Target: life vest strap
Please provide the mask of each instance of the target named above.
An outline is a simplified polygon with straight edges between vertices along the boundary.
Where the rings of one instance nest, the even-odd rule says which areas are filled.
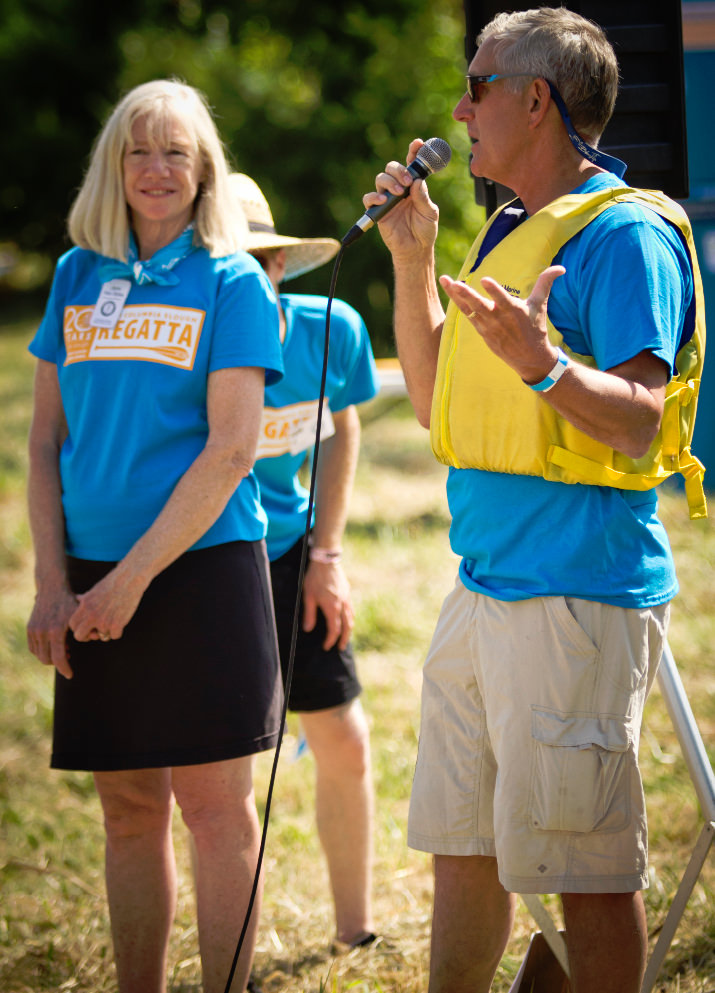
[[[703,484],[705,468],[698,458],[692,454],[688,447],[680,455],[680,471],[684,478],[685,484],[685,491],[689,509],[689,515],[691,520],[707,518],[708,514],[706,497]]]
[[[604,465],[555,445],[551,445],[547,452],[547,463],[572,474],[581,481],[595,485],[605,485],[627,490],[640,491],[653,488],[668,478],[671,473],[665,470],[653,475],[646,475],[642,473],[626,473],[609,466]],[[684,477],[686,498],[688,504],[690,520],[707,518],[707,505],[703,484],[705,466],[693,455],[689,447],[680,451],[676,470]]]

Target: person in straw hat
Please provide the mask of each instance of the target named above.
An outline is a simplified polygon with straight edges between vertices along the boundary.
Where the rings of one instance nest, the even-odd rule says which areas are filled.
[[[374,397],[379,387],[369,336],[361,316],[345,302],[334,299],[331,310],[330,341],[311,544],[302,593],[302,622],[298,637],[288,706],[299,714],[304,735],[316,761],[316,800],[318,831],[327,861],[336,915],[335,953],[375,942],[371,909],[372,815],[373,803],[368,726],[359,699],[361,689],[350,644],[354,618],[349,585],[341,563],[341,544],[359,449],[360,423],[355,405]],[[279,388],[267,387],[255,469],[269,521],[267,538],[281,660],[285,672],[289,656],[302,542],[306,526],[308,495],[297,475],[314,445],[323,359],[327,297],[279,292],[280,284],[328,262],[337,252],[340,244],[335,239],[289,237],[276,233],[270,206],[255,181],[241,173],[229,177],[232,191],[245,212],[249,227],[247,250],[257,258],[277,291],[285,373]]]

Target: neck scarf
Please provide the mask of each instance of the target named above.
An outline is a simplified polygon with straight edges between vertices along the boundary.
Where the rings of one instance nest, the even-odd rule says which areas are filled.
[[[160,286],[178,285],[180,280],[171,270],[193,250],[193,225],[191,224],[173,241],[159,250],[149,260],[138,260],[138,251],[133,233],[130,232],[128,262],[104,257],[98,271],[100,282],[104,283],[112,279],[121,278],[133,280],[139,285],[154,283]]]

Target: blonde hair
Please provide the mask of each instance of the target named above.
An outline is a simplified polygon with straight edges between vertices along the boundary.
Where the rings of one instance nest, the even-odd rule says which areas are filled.
[[[599,26],[567,8],[543,8],[499,14],[482,30],[477,39],[479,45],[490,39],[494,40],[495,72],[524,72],[550,81],[561,94],[575,128],[581,135],[595,143],[601,136],[613,112],[618,88],[618,67],[614,50]],[[504,86],[519,85],[516,80],[506,80]]]
[[[229,192],[226,154],[205,98],[194,88],[175,80],[155,80],[138,86],[125,95],[112,112],[94,143],[88,169],[68,217],[68,229],[72,243],[103,255],[127,261],[130,224],[123,183],[123,158],[135,121],[145,117],[149,141],[161,141],[173,123],[184,129],[201,161],[202,175],[194,211],[194,242],[204,246],[212,257],[223,257],[243,248],[248,234],[247,222],[241,209]]]

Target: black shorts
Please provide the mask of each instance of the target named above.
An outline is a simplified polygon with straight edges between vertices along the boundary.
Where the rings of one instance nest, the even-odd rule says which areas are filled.
[[[326,652],[322,646],[327,631],[323,614],[319,610],[315,628],[308,633],[302,630],[302,614],[303,606],[301,598],[295,658],[289,697],[289,709],[300,712],[311,712],[339,706],[357,697],[361,691],[351,647],[341,650],[334,646]],[[281,664],[285,678],[289,659],[301,556],[301,540],[270,565]]]
[[[120,640],[77,642],[70,633],[68,640],[72,680],[56,675],[52,767],[100,771],[176,766],[212,762],[245,756],[274,747],[278,739],[282,695],[265,543],[237,541],[185,553],[152,581]],[[70,582],[75,593],[86,591],[111,569],[114,563],[69,559]]]

